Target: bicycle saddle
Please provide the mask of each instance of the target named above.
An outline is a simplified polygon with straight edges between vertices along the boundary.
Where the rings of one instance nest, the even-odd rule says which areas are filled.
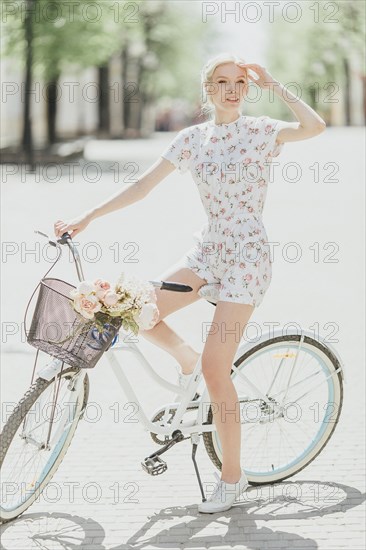
[[[218,301],[219,297],[219,295],[220,283],[206,283],[199,288],[198,293],[201,297],[205,299],[214,305],[216,305]]]

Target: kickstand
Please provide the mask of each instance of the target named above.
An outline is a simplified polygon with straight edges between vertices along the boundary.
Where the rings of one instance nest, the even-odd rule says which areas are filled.
[[[202,497],[202,502],[206,502],[206,499],[202,484],[198,468],[195,457],[199,440],[199,437],[197,433],[193,433],[192,435],[191,433],[192,451],[192,459],[194,466],[199,485]]]

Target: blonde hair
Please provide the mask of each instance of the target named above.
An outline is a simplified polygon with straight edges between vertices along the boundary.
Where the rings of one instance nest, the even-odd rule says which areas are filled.
[[[245,59],[240,56],[227,52],[224,52],[208,60],[204,66],[201,71],[201,88],[202,98],[201,109],[200,113],[204,115],[208,114],[213,113],[214,109],[214,105],[211,98],[211,95],[206,92],[205,87],[205,83],[212,82],[212,77],[215,70],[219,65],[226,63],[232,62],[236,63],[240,62],[242,63],[246,63]],[[247,73],[246,69],[243,70]]]

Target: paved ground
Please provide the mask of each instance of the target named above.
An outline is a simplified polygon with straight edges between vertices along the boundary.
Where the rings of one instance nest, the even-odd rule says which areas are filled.
[[[138,424],[128,422],[125,396],[121,395],[104,360],[90,373],[91,391],[87,419],[81,422],[67,456],[46,492],[21,518],[2,527],[2,548],[21,550],[30,548],[55,549],[114,550],[166,548],[252,549],[360,550],[365,547],[364,520],[365,463],[364,442],[364,315],[363,167],[361,163],[364,137],[362,129],[334,129],[312,140],[286,145],[280,159],[281,171],[269,189],[264,219],[270,241],[279,243],[271,286],[261,306],[251,319],[262,331],[272,322],[282,326],[291,321],[330,338],[345,362],[347,379],[342,417],[333,438],[315,461],[296,476],[274,487],[274,491],[250,489],[242,500],[227,512],[206,517],[196,511],[200,496],[190,456],[191,448],[187,440],[165,453],[169,470],[161,477],[150,477],[142,470],[139,462],[156,448],[154,443]],[[113,180],[117,170],[115,162],[136,162],[142,172],[173,137],[170,133],[145,142],[90,143],[88,163],[98,161],[104,170],[98,185],[76,172],[73,184],[65,167],[57,182],[47,183],[43,172],[38,183],[31,175],[23,182],[21,172],[3,179],[3,270],[2,339],[2,399],[5,404],[17,401],[29,384],[33,351],[20,341],[19,328],[27,298],[49,266],[42,243],[32,256],[29,252],[39,239],[32,234],[34,227],[50,232],[54,218],[74,216],[120,188]],[[175,172],[139,204],[95,221],[80,238],[87,276],[108,275],[112,280],[122,270],[152,279],[170,267],[192,244],[192,233],[199,228],[205,219],[191,176],[182,176]],[[172,315],[167,321],[198,349],[202,349],[201,324],[212,319],[213,307],[201,301]],[[158,392],[149,384],[141,384],[141,371],[132,362],[125,365],[148,412],[170,398],[168,392]],[[165,378],[175,381],[174,359],[146,342],[140,344]],[[198,460],[205,485],[212,482],[214,468],[200,443]],[[283,252],[291,241],[299,244],[302,254],[298,262],[287,261]],[[284,181],[285,167],[292,178],[290,162],[298,162],[302,173],[298,182]],[[67,261],[54,270],[54,275],[71,281],[74,275]],[[118,176],[122,185],[131,166]],[[134,248],[122,249],[125,243],[137,243]],[[131,263],[127,256],[132,251],[137,262]],[[102,256],[95,262],[93,251]],[[319,182],[313,178],[318,169]]]

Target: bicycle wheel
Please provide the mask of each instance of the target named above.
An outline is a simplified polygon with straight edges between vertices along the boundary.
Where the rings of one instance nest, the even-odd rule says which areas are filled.
[[[1,488],[0,495],[0,519],[3,523],[15,518],[27,510],[42,492],[55,473],[66,453],[88,400],[89,382],[87,374],[76,367],[69,367],[49,381],[39,378],[33,383],[10,415],[2,431],[0,447]],[[46,445],[52,415],[51,411],[58,386],[58,392],[50,439],[48,447]],[[83,380],[77,381],[77,375],[84,376]]]
[[[343,401],[343,382],[338,359],[325,345],[306,335],[299,349],[300,335],[285,335],[270,339],[255,346],[234,362],[240,373],[231,372],[231,376],[237,392],[240,404],[241,442],[241,460],[249,482],[254,485],[274,483],[287,478],[299,472],[315,459],[329,441],[339,420]],[[214,464],[220,471],[222,466],[222,449],[217,431],[202,433],[206,451]],[[269,407],[262,398],[257,398],[252,387],[241,377],[240,372],[272,401]],[[212,422],[212,410],[211,405],[208,412],[208,421]]]

